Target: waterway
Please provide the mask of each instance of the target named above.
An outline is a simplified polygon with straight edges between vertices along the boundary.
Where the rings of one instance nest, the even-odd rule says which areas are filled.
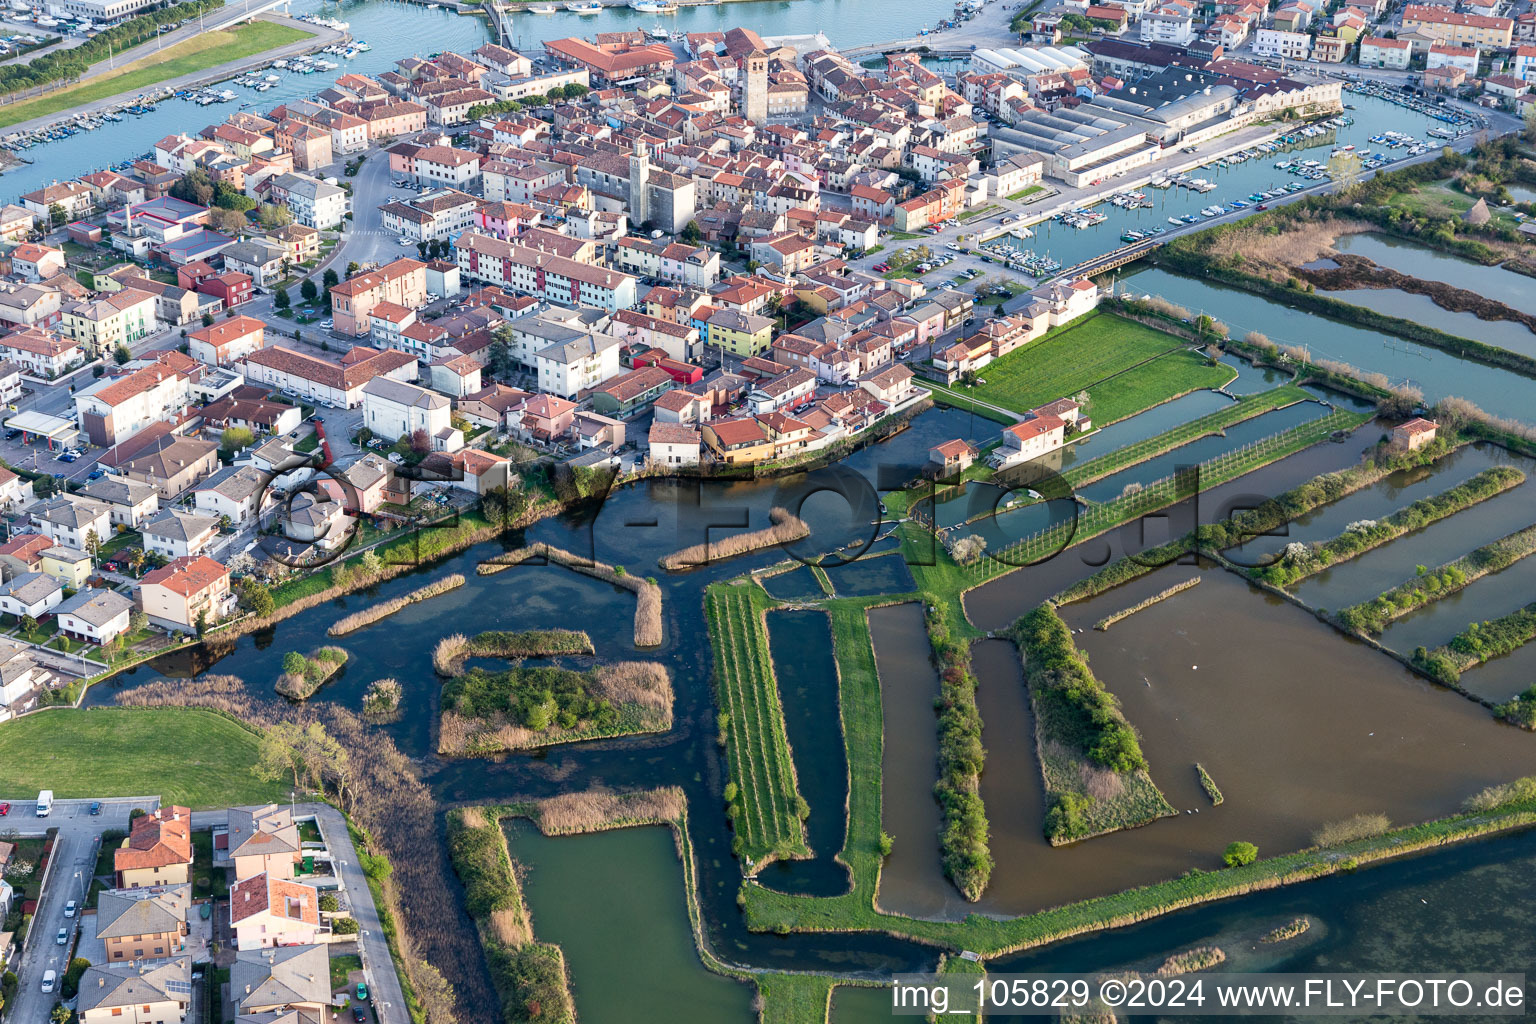
[[[1133,230],[1144,232],[1157,227],[1173,229],[1167,219],[1199,214],[1202,209],[1238,200],[1247,201],[1252,194],[1273,190],[1298,179],[1294,174],[1276,168],[1276,162],[1293,159],[1326,161],[1328,152],[1337,145],[1355,145],[1362,149],[1380,149],[1369,142],[1370,137],[1386,130],[1404,132],[1424,141],[1435,122],[1416,112],[1373,97],[1357,96],[1349,98],[1359,109],[1345,112],[1355,123],[1315,138],[1301,140],[1293,147],[1224,168],[1212,164],[1189,173],[1217,184],[1217,189],[1204,193],[1176,187],[1155,189],[1145,185],[1137,187],[1154,205],[1129,210],[1103,202],[1094,207],[1108,218],[1096,227],[1077,229],[1052,220],[1031,226],[1033,238],[1013,240],[1012,245],[1046,254],[1068,267],[1123,245],[1120,235]],[[1406,156],[1406,149],[1386,150],[1388,154]]]
[[[698,958],[687,916],[681,865],[670,829],[656,826],[624,829],[570,837],[548,838],[519,818],[506,826],[511,857],[526,869],[524,889],[537,940],[562,946],[577,1012],[582,1020],[671,1024],[751,1020],[752,987],[708,972]]]
[[[1497,971],[1526,972],[1536,953],[1536,935],[1529,926],[1526,893],[1531,872],[1536,870],[1536,832],[1458,846],[1455,855],[1420,854],[1363,870],[1165,915],[1148,922],[997,959],[987,965],[994,972],[1066,972],[1108,970],[1211,943],[1252,955],[1251,949],[1232,945],[1233,935],[1253,936],[1305,915],[1314,925],[1299,942],[1282,944],[1269,953],[1273,970],[1293,972],[1356,971],[1366,972]],[[1041,1018],[988,1015],[987,1021],[1032,1024]],[[1145,1016],[1135,1020],[1178,1020],[1182,1018]],[[1527,981],[1527,1002],[1536,989]],[[1507,1018],[1466,1018],[1491,1022]]]
[[[1500,571],[1480,578],[1462,590],[1414,611],[1390,624],[1380,636],[1381,642],[1391,649],[1410,655],[1417,646],[1434,647],[1445,643],[1472,623],[1501,617],[1529,604],[1536,592],[1536,558],[1527,557]]]
[[[1240,290],[1153,267],[1145,267],[1124,275],[1121,283],[1130,294],[1155,294],[1199,313],[1208,314],[1228,324],[1238,338],[1251,331],[1259,331],[1279,345],[1305,346],[1314,358],[1342,361],[1362,370],[1386,374],[1394,384],[1408,382],[1422,389],[1428,401],[1434,402],[1451,395],[1465,397],[1496,416],[1532,421],[1530,398],[1533,382],[1528,378],[1386,334],[1304,312],[1284,304]]]
[[[1374,232],[1342,235],[1335,243],[1335,249],[1368,258],[1380,265],[1423,280],[1438,281],[1472,291],[1525,312],[1536,312],[1536,297],[1532,293],[1534,279],[1499,266],[1486,266],[1465,258],[1436,250],[1416,242]]]
[[[1498,702],[1507,701],[1536,685],[1536,643],[1527,643],[1509,654],[1492,660],[1463,673],[1460,682],[1465,689],[1482,698]]]
[[[1419,565],[1432,568],[1460,557],[1476,548],[1530,525],[1536,518],[1536,461],[1511,455],[1503,449],[1490,447],[1463,455],[1462,463],[1483,462],[1516,466],[1528,474],[1525,483],[1471,507],[1330,568],[1297,584],[1292,592],[1308,605],[1336,610],[1368,599],[1414,575]]]
[[[868,617],[879,679],[883,713],[882,802],[883,830],[894,838],[893,851],[882,868],[877,903],[887,911],[918,917],[935,917],[965,901],[944,877],[938,843],[942,814],[932,792],[937,778],[937,723],[934,702],[940,692],[919,604],[910,603],[869,610]]]
[[[1527,356],[1536,356],[1536,335],[1521,322],[1506,320],[1483,320],[1473,313],[1448,310],[1437,304],[1430,296],[1412,293],[1393,288],[1377,289],[1367,288],[1332,290],[1318,288],[1316,293],[1390,316],[1398,317],[1433,328],[1458,337],[1475,340]],[[1536,283],[1527,279],[1527,287],[1536,290]]]
[[[800,795],[809,803],[810,814],[804,823],[806,842],[815,855],[814,861],[777,861],[758,875],[763,885],[783,891],[824,896],[845,893],[849,886],[847,871],[833,861],[845,842],[848,787],[846,751],[841,725],[837,674],[827,613],[819,611],[786,611],[767,614],[771,653]]]

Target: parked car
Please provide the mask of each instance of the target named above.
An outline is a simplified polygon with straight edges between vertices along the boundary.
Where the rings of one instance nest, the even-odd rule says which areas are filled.
[[[7,440],[14,440],[20,436],[22,432],[20,429],[12,428],[5,435]]]
[[[368,1014],[362,1004],[354,1003],[352,1007],[352,1020],[361,1024],[368,1021]]]
[[[50,993],[54,991],[57,978],[57,973],[53,970],[49,970],[44,973],[41,983],[41,991],[44,993]]]
[[[359,981],[356,986],[356,999],[361,1002],[366,1002],[369,997],[367,985],[364,981]]]
[[[11,808],[10,802],[0,802],[0,816],[8,816],[10,812]]]
[[[58,456],[58,460],[62,462],[71,463],[77,460],[78,456],[68,452],[64,452]]]
[[[72,918],[75,916],[77,909],[77,901],[71,900],[66,903],[64,910],[65,918]]]
[[[56,937],[56,944],[63,946],[68,943],[69,933],[67,928],[61,927],[58,931]]]
[[[101,812],[101,803],[98,801],[93,801],[90,806],[89,811],[90,815],[95,816],[99,816]]]

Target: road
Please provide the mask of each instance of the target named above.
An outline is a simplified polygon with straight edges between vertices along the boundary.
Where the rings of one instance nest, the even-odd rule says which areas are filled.
[[[64,907],[71,900],[82,901],[88,891],[102,832],[108,829],[128,829],[130,811],[138,806],[150,811],[160,804],[156,797],[103,800],[100,816],[89,815],[90,800],[56,800],[49,818],[34,817],[32,801],[14,802],[10,815],[0,822],[24,836],[41,836],[48,827],[58,828],[49,874],[28,933],[24,951],[16,971],[20,983],[13,1005],[7,1007],[7,1018],[20,1022],[46,1022],[59,992],[44,994],[40,987],[44,972],[54,969],[61,980],[67,964],[67,947],[57,944],[55,937],[60,928],[67,928],[72,936],[80,918],[65,918]]]
[[[294,806],[297,817],[314,816],[330,850],[352,913],[360,925],[359,945],[374,1014],[379,1024],[409,1024],[409,1016],[401,987],[366,879],[358,863],[358,858],[342,813],[327,803],[302,803]],[[192,813],[192,829],[199,830],[227,824],[227,811],[206,811]]]

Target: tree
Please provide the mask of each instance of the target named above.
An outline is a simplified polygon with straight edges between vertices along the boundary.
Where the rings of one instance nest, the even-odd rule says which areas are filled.
[[[299,788],[302,765],[298,751],[301,728],[295,723],[290,721],[281,721],[262,731],[256,762],[251,769],[255,777],[263,781],[276,781],[290,774],[294,789]],[[303,656],[291,651],[290,656],[297,656],[302,663]],[[289,658],[285,655],[284,666],[286,672]]]
[[[425,429],[418,428],[410,434],[410,446],[413,452],[420,454],[424,454],[430,450],[430,438]]]
[[[552,103],[559,103],[564,97],[564,92],[562,87],[552,87],[546,94],[547,99]]]
[[[1362,163],[1360,156],[1355,152],[1347,152],[1340,150],[1332,153],[1326,163],[1326,172],[1336,185],[1338,194],[1347,193],[1359,183]]]
[[[287,292],[286,288],[279,287],[274,295],[274,304],[275,308],[281,310],[288,309],[291,304],[291,300]]]
[[[204,327],[209,327],[213,326],[215,319],[212,313],[206,310],[201,317],[201,321]]]
[[[113,350],[113,356],[114,360],[118,365],[122,365],[129,361],[133,358],[131,350],[124,344],[120,344]]]
[[[346,268],[346,277],[349,279],[357,273],[361,269],[359,264],[355,261],[349,261]]]
[[[250,446],[254,441],[254,433],[249,428],[238,426],[231,426],[224,429],[221,435],[221,447],[227,452],[234,452]]]
[[[683,241],[691,245],[699,245],[703,240],[703,233],[696,220],[690,220],[683,229],[680,236]]]
[[[168,192],[172,197],[205,207],[214,205],[215,187],[208,173],[201,168],[194,168],[172,185]]]
[[[1252,863],[1257,859],[1258,849],[1254,844],[1242,841],[1236,841],[1229,844],[1224,851],[1223,860],[1228,867],[1244,866]]]
[[[492,341],[487,354],[489,368],[494,377],[507,378],[517,371],[517,362],[511,350],[512,333],[510,326],[503,325],[494,331]]]
[[[74,1012],[62,1003],[58,1003],[53,1008],[50,1014],[50,1024],[71,1024],[74,1018]]]
[[[263,229],[272,230],[288,226],[293,223],[293,214],[287,207],[270,204],[263,204],[258,211],[258,219]]]
[[[88,959],[77,957],[70,960],[62,981],[61,992],[65,999],[71,999],[77,994],[80,980],[84,973],[92,964]]]
[[[327,892],[321,894],[319,898],[319,910],[328,913],[333,913],[339,910],[339,901],[334,893]]]
[[[66,210],[60,203],[55,203],[50,205],[48,209],[51,225],[56,228],[66,222],[68,214]]]
[[[275,609],[275,601],[269,588],[253,579],[247,578],[241,583],[241,600],[252,613],[259,617],[265,617],[272,614]]]
[[[319,289],[312,278],[305,278],[300,287],[301,296],[307,302],[314,302],[319,293]]]
[[[327,290],[339,284],[339,278],[336,271],[332,268],[328,268],[324,271],[323,278],[323,285]]]
[[[28,634],[34,633],[38,629],[38,624],[36,619],[30,615],[23,615],[20,621],[23,631]]]
[[[94,530],[86,534],[86,548],[92,559],[94,565],[99,559],[100,552],[102,545],[102,539]]]
[[[424,261],[428,258],[427,251],[428,247],[426,241],[419,241],[417,245],[420,259]]]
[[[1526,103],[1523,116],[1524,122],[1524,136],[1527,141],[1536,142],[1536,104],[1530,103]]]
[[[569,99],[576,99],[582,97],[589,91],[588,87],[579,83],[572,82],[564,85],[562,91],[564,98]]]
[[[217,230],[232,236],[237,236],[249,229],[249,221],[244,210],[215,207],[212,213],[212,224]]]

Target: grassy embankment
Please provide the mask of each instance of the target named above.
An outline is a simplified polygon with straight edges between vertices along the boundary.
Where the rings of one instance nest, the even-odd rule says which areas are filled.
[[[1433,569],[1429,569],[1369,600],[1341,610],[1337,613],[1337,622],[1345,629],[1361,633],[1379,633],[1395,619],[1457,592],[1486,575],[1502,570],[1536,551],[1536,526],[1530,526],[1478,548],[1464,556]]]
[[[763,616],[775,603],[757,584],[723,583],[708,586],[704,600],[714,657],[714,684],[719,712],[718,725],[730,772],[728,808],[736,834],[732,851],[758,868],[768,860],[809,856],[802,825],[809,807],[799,793]]]
[[[1120,711],[1116,699],[1097,681],[1072,639],[1071,631],[1049,603],[1024,615],[1008,631],[1024,658],[1026,680],[1036,721],[1036,741],[1049,808],[1045,823],[1046,836],[1053,845],[1072,842],[1128,827],[1135,827],[1176,812],[1151,779],[1135,731]]]
[[[1093,313],[1082,317],[998,359],[979,372],[986,383],[960,392],[976,399],[1020,413],[1054,400],[1087,391],[1092,419],[1100,427],[1194,390],[1223,387],[1236,377],[1235,371],[1223,365],[1210,366],[1203,356],[1176,337],[1109,313]]]
[[[799,518],[780,506],[769,510],[771,525],[759,530],[727,536],[718,541],[706,542],[688,547],[660,558],[658,563],[663,570],[682,572],[711,564],[739,555],[791,543],[809,536],[811,528]]]
[[[444,755],[475,756],[581,741],[665,731],[671,727],[673,695],[669,671],[657,662],[619,662],[579,671],[550,665],[512,668],[498,673],[475,668],[449,679],[443,687],[437,752]]]
[[[281,781],[261,782],[250,773],[258,754],[258,733],[227,716],[203,709],[175,708],[148,711],[126,708],[98,708],[88,710],[58,709],[34,713],[0,725],[0,793],[12,800],[32,799],[40,789],[52,788],[58,798],[94,798],[159,795],[163,801],[203,809],[286,800],[290,788]]]
[[[1421,529],[1520,485],[1526,478],[1524,473],[1512,467],[1500,466],[1487,469],[1458,485],[1415,502],[1380,520],[1353,523],[1337,536],[1321,543],[1289,545],[1281,557],[1267,565],[1253,567],[1247,571],[1253,579],[1279,587],[1286,587],[1335,565],[1354,558],[1412,531]]]
[[[663,639],[662,600],[659,586],[653,579],[631,576],[623,566],[612,566],[576,555],[541,542],[502,554],[479,564],[476,572],[481,575],[489,575],[541,558],[634,592],[637,598],[634,624],[634,642],[637,647],[652,647],[660,645]]]
[[[466,579],[462,574],[453,573],[415,590],[348,615],[329,627],[328,635],[339,636],[368,626],[411,605],[453,590],[463,585]]]
[[[1107,631],[1111,626],[1120,621],[1197,585],[1201,582],[1201,576],[1194,576],[1150,596],[1135,604],[1106,616],[1094,623],[1094,630]]]
[[[228,31],[208,32],[94,77],[84,82],[0,110],[0,128],[67,110],[73,107],[121,95],[130,96],[173,78],[207,69],[311,37],[313,33],[267,21],[255,21]]]
[[[1443,647],[1429,653],[1446,659],[1454,680],[1462,673],[1482,663],[1511,653],[1536,637],[1536,602],[1496,619],[1473,623],[1454,637]]]

